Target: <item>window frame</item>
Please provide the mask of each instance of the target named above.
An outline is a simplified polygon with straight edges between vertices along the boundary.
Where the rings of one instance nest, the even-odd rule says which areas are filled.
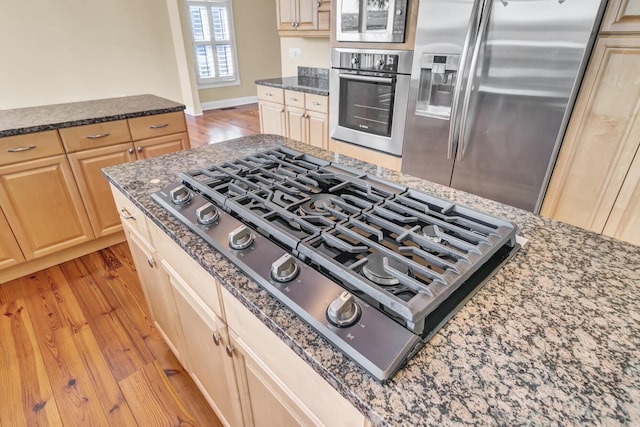
[[[195,76],[198,88],[201,89],[241,85],[237,51],[232,0],[184,0],[189,33],[189,38],[191,42]],[[194,35],[194,29],[192,17],[190,9],[191,6],[205,7],[207,12],[207,17],[209,21],[209,41],[196,41]],[[229,37],[228,41],[217,41],[215,38],[213,22],[211,11],[211,6],[223,7],[227,10]],[[215,70],[215,77],[201,77],[197,49],[198,46],[211,46],[213,53],[213,62]],[[216,51],[216,47],[222,45],[229,45],[230,47],[234,71],[232,76],[220,76],[218,58]]]

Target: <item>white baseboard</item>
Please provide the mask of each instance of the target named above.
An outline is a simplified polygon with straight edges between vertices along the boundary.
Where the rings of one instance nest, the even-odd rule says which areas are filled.
[[[201,110],[208,110],[229,107],[248,104],[257,102],[257,96],[248,96],[250,97],[245,97],[229,99],[224,100],[201,103]]]
[[[186,107],[184,111],[184,113],[190,116],[200,116],[203,114],[201,113],[199,114],[195,114],[194,109],[189,107]]]

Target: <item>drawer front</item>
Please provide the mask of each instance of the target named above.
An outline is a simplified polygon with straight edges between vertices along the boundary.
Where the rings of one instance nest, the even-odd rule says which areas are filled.
[[[284,91],[283,89],[267,86],[257,85],[257,93],[258,99],[265,101],[283,104],[284,102]]]
[[[129,125],[132,137],[134,141],[182,132],[186,132],[186,125],[183,111],[160,114],[129,119]]]
[[[65,153],[56,130],[1,138],[0,139],[0,165],[6,165]]]
[[[117,189],[111,185],[111,189],[117,210],[120,216],[121,221],[137,231],[140,236],[146,240],[147,245],[151,247],[151,239],[145,216],[139,208],[130,200]]]
[[[108,146],[131,141],[128,124],[126,120],[115,121],[72,127],[59,130],[63,144],[67,152],[73,152]]]
[[[306,94],[306,98],[305,107],[307,110],[314,111],[321,113],[328,113],[328,97],[320,95],[312,94]]]
[[[293,91],[289,90],[285,90],[285,105],[290,106],[298,107],[304,109],[305,101],[305,94],[301,92]]]

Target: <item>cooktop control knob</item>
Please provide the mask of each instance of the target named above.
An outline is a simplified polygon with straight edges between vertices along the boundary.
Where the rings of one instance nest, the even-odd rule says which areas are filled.
[[[177,205],[183,205],[187,203],[191,200],[193,196],[191,192],[183,185],[179,185],[170,190],[170,197],[172,202]]]
[[[211,224],[218,220],[220,215],[218,209],[211,203],[207,203],[196,210],[196,214],[197,220],[200,224],[207,225]]]
[[[253,243],[255,236],[247,226],[242,225],[229,233],[229,243],[230,247],[237,250],[241,250],[249,247]]]
[[[361,309],[355,300],[352,294],[344,290],[341,295],[334,300],[329,306],[326,314],[329,321],[336,326],[341,327],[347,327],[353,325],[358,321],[361,314]]]
[[[297,275],[300,268],[296,262],[296,259],[292,255],[288,254],[284,254],[284,255],[272,263],[271,270],[271,274],[274,280],[283,283],[289,282],[294,279]]]

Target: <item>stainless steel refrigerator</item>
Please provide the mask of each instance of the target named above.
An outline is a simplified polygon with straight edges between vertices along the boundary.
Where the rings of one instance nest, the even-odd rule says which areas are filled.
[[[423,178],[534,212],[539,212],[543,197],[605,5],[605,0],[421,0],[420,3],[403,149],[402,171]]]

